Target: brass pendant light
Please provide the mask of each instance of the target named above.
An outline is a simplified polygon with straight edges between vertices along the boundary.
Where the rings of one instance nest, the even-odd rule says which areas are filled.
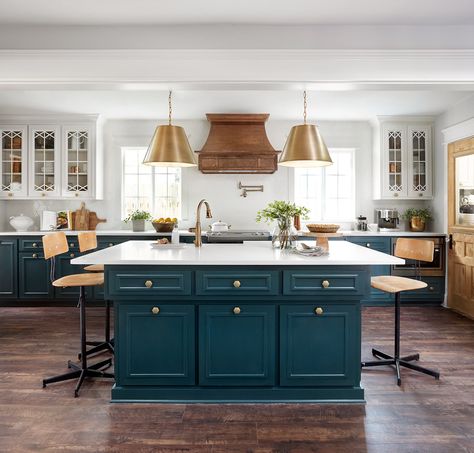
[[[172,125],[171,120],[172,109],[171,98],[172,94],[170,90],[168,99],[169,105],[169,124],[157,126],[155,132],[143,161],[143,164],[155,166],[174,167],[188,167],[197,166],[194,155],[187,138],[184,128]]]
[[[304,91],[304,125],[293,126],[291,130],[279,160],[279,164],[283,166],[298,167],[312,167],[327,166],[333,164],[328,150],[316,126],[311,124],[306,124],[307,112],[307,108],[306,91]]]

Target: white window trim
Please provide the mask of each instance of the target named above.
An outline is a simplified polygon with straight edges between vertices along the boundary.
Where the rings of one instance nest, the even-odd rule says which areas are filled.
[[[341,152],[348,151],[352,153],[353,162],[352,169],[352,188],[351,186],[352,199],[354,206],[354,213],[357,209],[356,202],[356,186],[357,148],[353,147],[334,147],[329,149],[329,153],[341,151]],[[295,202],[295,168],[290,168],[288,179],[289,188],[288,186],[289,199],[291,202]],[[319,219],[311,218],[304,221],[305,223],[318,222],[323,222],[327,223],[332,222],[345,223],[354,221],[354,218],[340,219],[337,220],[333,219]]]

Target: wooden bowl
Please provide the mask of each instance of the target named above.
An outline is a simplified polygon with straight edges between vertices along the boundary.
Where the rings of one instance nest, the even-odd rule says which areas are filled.
[[[174,228],[175,224],[174,222],[168,222],[164,223],[152,222],[153,227],[154,227],[156,232],[159,233],[172,232]]]
[[[336,233],[337,231],[340,227],[340,225],[336,224],[306,224],[306,226],[310,232],[317,233]]]

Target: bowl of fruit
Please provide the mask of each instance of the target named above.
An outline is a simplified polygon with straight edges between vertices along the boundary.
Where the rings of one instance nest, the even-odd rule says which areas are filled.
[[[172,232],[177,222],[177,218],[173,218],[167,217],[168,218],[164,218],[154,219],[152,222],[153,227],[154,227],[156,232],[159,233]]]

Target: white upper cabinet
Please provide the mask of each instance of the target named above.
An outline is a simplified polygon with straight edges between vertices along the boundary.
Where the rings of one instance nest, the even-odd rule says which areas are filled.
[[[103,185],[96,179],[102,167],[96,141],[97,133],[97,116],[75,116],[53,117],[44,116],[40,118],[30,117],[15,117],[21,126],[13,125],[9,127],[8,122],[13,121],[11,117],[0,118],[6,125],[0,126],[0,131],[2,136],[0,161],[1,165],[0,198],[15,199],[32,199],[51,198],[55,199],[76,198],[96,199],[103,196],[99,189]]]
[[[0,198],[23,198],[27,196],[27,189],[28,185],[27,180],[27,140],[27,128],[23,126],[8,125],[10,126],[0,126],[0,133],[1,137],[0,148],[0,165],[1,169],[0,178]]]
[[[382,120],[376,132],[376,137],[374,155],[374,199],[432,199],[432,148],[431,141],[432,127],[430,123],[426,121],[401,120],[395,121],[386,121]]]

